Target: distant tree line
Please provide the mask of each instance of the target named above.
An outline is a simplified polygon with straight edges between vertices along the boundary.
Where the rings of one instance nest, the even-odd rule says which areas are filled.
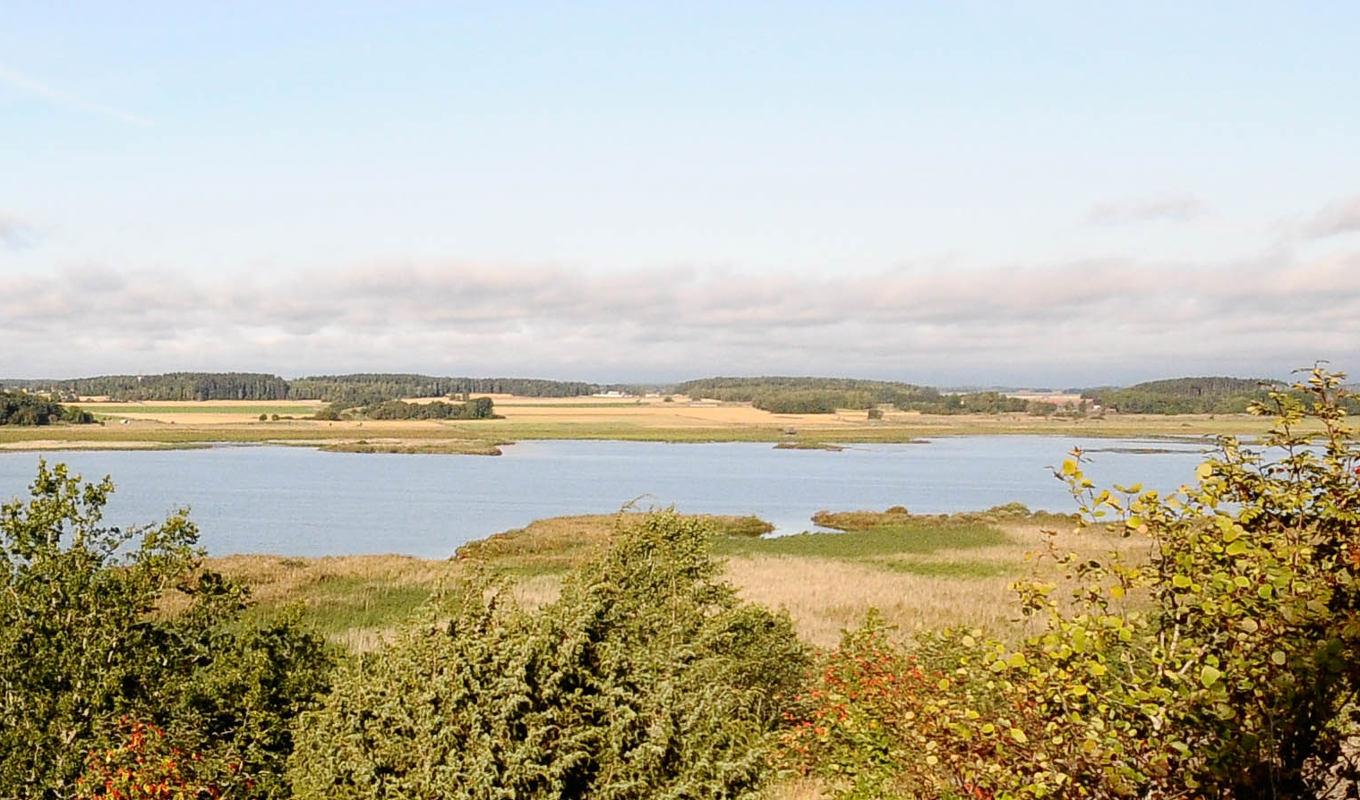
[[[279,376],[257,373],[205,373],[177,372],[157,375],[114,375],[64,380],[34,382],[30,387],[70,399],[86,396],[106,396],[113,400],[136,401],[275,400],[287,399],[289,395],[288,382]]]
[[[1245,413],[1251,403],[1265,401],[1270,391],[1282,388],[1280,381],[1264,379],[1248,379],[1224,377],[1189,377],[1146,382],[1123,388],[1110,387],[1084,390],[1081,396],[1104,407],[1121,413],[1146,414]]]
[[[674,391],[693,397],[714,399],[729,402],[750,402],[757,408],[775,413],[833,413],[838,409],[863,410],[890,405],[900,410],[942,414],[1023,412],[1040,413],[1045,411],[1023,399],[1009,397],[999,392],[943,393],[934,388],[898,382],[814,377],[768,377],[746,378],[719,377],[686,382],[677,385]]]
[[[121,401],[283,400],[322,400],[350,407],[375,404],[401,398],[503,393],[535,397],[569,397],[589,395],[600,390],[596,384],[537,379],[442,377],[408,374],[363,374],[311,376],[290,381],[276,375],[257,373],[198,373],[181,372],[156,375],[115,375],[62,380],[6,381],[5,385],[39,391],[70,399],[85,396],[100,396]]]
[[[86,424],[95,422],[93,415],[78,408],[65,406],[49,397],[21,392],[0,391],[0,425],[33,426],[42,426],[62,422],[77,424]]]
[[[414,374],[353,374],[305,377],[289,382],[291,399],[342,402],[352,406],[411,397],[437,397],[467,394],[509,394],[532,397],[568,397],[587,396],[600,391],[599,385],[583,382],[514,378],[438,377]]]

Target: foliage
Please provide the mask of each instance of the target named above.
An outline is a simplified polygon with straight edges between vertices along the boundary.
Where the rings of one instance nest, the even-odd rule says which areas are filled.
[[[248,796],[253,787],[248,777],[242,777],[239,762],[216,762],[171,743],[165,731],[156,725],[129,719],[120,720],[121,737],[115,744],[89,753],[85,771],[76,781],[74,800],[222,800]]]
[[[201,568],[196,529],[182,510],[153,527],[122,529],[102,525],[102,511],[114,486],[109,480],[84,485],[61,464],[50,469],[41,461],[28,502],[7,502],[0,511],[0,797],[53,798],[69,796],[91,750],[113,747],[118,720],[126,715],[174,730],[178,739],[204,752],[229,753],[259,785],[258,797],[282,797],[281,765],[292,747],[289,723],[324,686],[329,661],[320,641],[286,619],[264,629],[236,630],[245,595],[239,587]]]
[[[831,378],[797,377],[767,377],[748,378],[719,377],[689,381],[674,386],[674,391],[691,397],[708,398],[733,402],[758,402],[773,405],[779,402],[776,398],[792,394],[810,393],[827,399],[834,411],[837,407],[863,410],[878,404],[893,404],[902,409],[913,408],[922,403],[933,405],[939,402],[941,395],[936,389],[897,382]]]
[[[1355,789],[1356,770],[1350,742],[1357,733],[1355,697],[1360,686],[1360,486],[1356,471],[1360,456],[1339,406],[1340,376],[1317,370],[1292,392],[1274,392],[1257,413],[1274,413],[1278,423],[1256,452],[1229,438],[1199,470],[1197,484],[1166,496],[1137,486],[1098,491],[1082,472],[1080,452],[1061,467],[1087,519],[1149,541],[1146,561],[1086,560],[1055,553],[1075,586],[1069,602],[1058,602],[1054,586],[1032,581],[1019,585],[1023,609],[1043,622],[1042,630],[1017,644],[985,640],[979,632],[952,631],[923,638],[906,651],[891,645],[872,627],[851,636],[829,659],[789,744],[794,763],[836,781],[845,796],[904,796],[1317,798]],[[1297,432],[1306,417],[1325,430],[1319,442]],[[1296,398],[1304,392],[1312,399],[1306,408]]]
[[[1278,381],[1263,379],[1247,379],[1223,377],[1194,377],[1150,381],[1123,388],[1106,388],[1086,390],[1082,393],[1083,397],[1123,413],[1187,414],[1194,413],[1245,413],[1252,404],[1268,400],[1270,390],[1279,391],[1286,387]]]
[[[75,424],[87,424],[95,422],[93,415],[71,406],[64,406],[49,397],[21,392],[10,392],[0,391],[0,425],[44,426],[59,422],[67,422]]]
[[[491,378],[439,377],[409,374],[352,374],[313,376],[296,379],[289,383],[289,397],[293,399],[318,399],[348,407],[377,404],[387,400],[417,397],[441,397],[468,394],[510,394],[533,397],[571,397],[591,395],[601,388],[590,383],[518,378]]]
[[[423,419],[447,420],[452,419],[488,419],[494,416],[492,399],[488,397],[479,397],[456,404],[440,401],[425,403],[410,403],[397,400],[391,400],[361,409],[358,413],[363,417],[378,420]],[[317,418],[323,418],[318,414]]]
[[[712,530],[702,522],[659,511],[618,532],[608,553],[567,577],[561,598],[535,614],[519,610],[482,583],[461,584],[431,611],[434,620],[408,630],[397,643],[342,670],[323,708],[304,717],[291,773],[299,798],[676,798],[749,796],[761,780],[782,700],[796,688],[807,660],[787,618],[738,601],[706,551]]]
[[[280,376],[257,373],[211,373],[180,372],[157,375],[114,375],[64,380],[32,382],[35,388],[57,393],[63,397],[104,396],[114,400],[158,400],[181,401],[230,400],[280,400],[288,398],[288,383]]]
[[[901,410],[946,414],[1022,412],[1028,409],[1026,401],[995,392],[957,393],[944,394],[936,389],[898,382],[832,378],[788,377],[727,378],[719,377],[686,382],[677,385],[674,390],[691,396],[733,402],[750,402],[757,408],[775,413],[834,413],[837,409],[869,410],[881,405],[891,405]]]
[[[871,402],[867,394],[856,392],[843,392],[820,390],[787,390],[765,392],[755,395],[751,403],[755,408],[778,414],[812,414],[835,413],[838,408],[865,408]]]
[[[406,374],[362,374],[314,376],[290,380],[275,375],[259,373],[214,373],[180,372],[155,375],[113,375],[60,380],[16,381],[7,383],[70,398],[85,396],[103,396],[120,401],[284,400],[288,399],[337,401],[345,407],[373,404],[400,398],[453,396],[472,393],[491,394],[503,393],[539,397],[570,397],[594,394],[600,388],[596,384],[535,379],[443,377]]]

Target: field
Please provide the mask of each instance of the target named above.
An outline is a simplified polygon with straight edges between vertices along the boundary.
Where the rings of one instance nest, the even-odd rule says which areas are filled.
[[[877,608],[903,632],[959,624],[996,629],[1006,627],[1016,616],[1010,584],[1035,569],[1051,569],[1026,557],[1044,546],[1043,530],[1054,530],[1058,549],[1094,555],[1129,546],[1129,540],[1092,530],[1078,532],[1069,517],[1004,508],[989,512],[926,517],[877,512],[854,515],[845,533],[813,533],[769,539],[750,536],[749,518],[715,518],[730,534],[715,538],[714,553],[726,561],[726,577],[745,598],[791,613],[800,635],[812,645],[830,646],[872,608]],[[395,630],[435,589],[474,568],[496,572],[512,583],[520,599],[532,605],[555,597],[563,574],[601,550],[619,524],[627,524],[627,514],[552,518],[466,545],[451,560],[429,560],[400,556],[359,556],[307,559],[257,555],[212,559],[211,566],[250,584],[257,603],[253,613],[268,616],[294,606],[337,643],[363,650]]]
[[[845,410],[834,414],[773,414],[744,403],[695,402],[679,396],[669,403],[662,398],[534,398],[494,396],[499,419],[466,421],[319,421],[308,418],[323,405],[314,401],[241,402],[231,401],[126,403],[88,402],[81,406],[97,415],[103,424],[91,426],[0,427],[0,449],[121,448],[185,447],[221,442],[343,447],[383,446],[390,452],[491,452],[489,445],[536,439],[603,439],[686,442],[750,441],[809,446],[863,442],[902,442],[934,436],[961,435],[1054,434],[1111,437],[1164,437],[1226,434],[1257,435],[1265,429],[1263,421],[1244,415],[1112,415],[1090,419],[1045,418],[1019,414],[936,415],[889,411],[882,420],[868,420],[865,412]]]

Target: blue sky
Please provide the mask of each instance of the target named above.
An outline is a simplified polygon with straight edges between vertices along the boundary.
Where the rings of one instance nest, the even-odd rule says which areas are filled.
[[[1274,375],[1324,357],[1346,368],[1360,347],[1360,80],[1360,6],[1349,4],[1090,3],[88,4],[0,3],[0,282],[0,326],[14,345],[0,349],[0,376],[233,368],[285,372],[380,369],[655,380],[713,373],[837,373],[943,383],[1095,383],[1203,371]]]

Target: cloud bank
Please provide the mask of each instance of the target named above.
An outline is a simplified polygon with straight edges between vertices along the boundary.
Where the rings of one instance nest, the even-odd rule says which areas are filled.
[[[49,275],[10,278],[0,298],[0,325],[7,341],[0,355],[0,376],[17,377],[196,369],[258,369],[292,375],[321,371],[404,370],[462,374],[516,374],[606,380],[652,380],[721,373],[783,373],[881,376],[937,383],[1089,384],[1204,371],[1275,375],[1324,357],[1344,368],[1360,354],[1360,251],[1306,261],[1280,253],[1249,262],[1200,266],[1116,260],[945,272],[904,269],[841,277],[787,277],[686,269],[610,275],[548,267],[508,269],[465,264],[371,265],[343,271],[268,278],[212,280],[168,273],[82,268]]]
[[[1305,226],[1305,235],[1316,239],[1351,233],[1360,232],[1360,195],[1332,203],[1317,213]]]

